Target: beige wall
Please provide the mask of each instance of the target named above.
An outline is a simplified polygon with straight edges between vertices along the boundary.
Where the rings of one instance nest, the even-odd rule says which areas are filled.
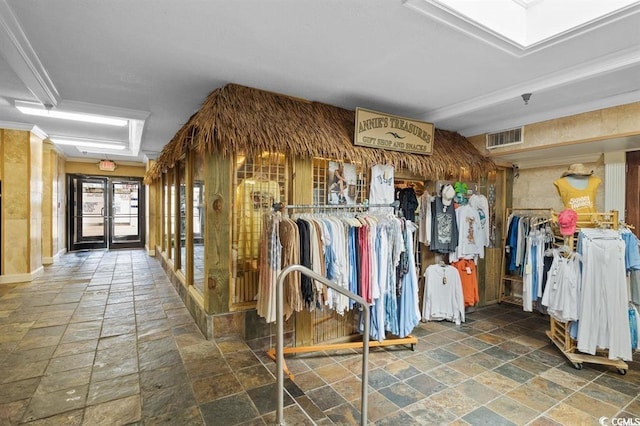
[[[29,165],[29,144],[30,132],[14,130],[3,130],[3,167],[5,171],[3,178],[3,216],[2,236],[4,244],[3,249],[3,275],[24,274],[30,272],[29,265],[29,218],[28,195],[30,191],[30,185],[28,169]],[[5,173],[9,169],[12,173]]]
[[[486,149],[486,139],[484,134],[468,138],[475,147],[483,154],[497,155],[537,149],[541,147],[571,145],[640,134],[640,102],[639,102],[551,120],[525,125],[523,134],[524,140],[523,144],[494,148],[490,151]]]
[[[138,177],[144,177],[145,173],[145,167],[143,163],[138,166],[130,165],[122,165],[118,164],[116,170],[113,172],[103,171],[98,168],[98,161],[94,162],[88,162],[66,161],[65,164],[65,173],[70,174],[82,174],[106,176]]]
[[[42,229],[43,207],[43,139],[30,132],[30,142],[29,157],[30,155],[29,179],[30,195],[29,200],[30,238],[29,244],[30,256],[30,271],[34,271],[38,268],[42,267]]]
[[[54,226],[53,201],[54,176],[55,170],[54,164],[55,160],[55,152],[51,143],[45,142],[43,148],[43,167],[42,171],[43,179],[43,192],[42,215],[42,255],[44,264],[52,263],[54,254],[53,249],[53,230]]]
[[[545,149],[554,146],[575,146],[578,155],[580,143],[585,143],[640,134],[640,103],[635,103],[546,121],[524,126],[524,140],[522,144],[493,149],[489,152],[485,147],[485,135],[479,135],[468,138],[482,154],[493,156],[507,153],[515,157],[520,153],[538,152],[544,158]],[[553,208],[558,211],[564,209],[553,183],[571,163],[582,162],[568,156],[559,166],[559,159],[554,158],[549,161],[554,166],[519,169],[519,178],[513,182],[513,208]],[[596,211],[605,211],[605,169],[603,157],[601,154],[596,163],[586,164],[603,181],[597,192]]]
[[[2,282],[26,281],[33,278],[35,274],[42,270],[42,198],[43,194],[42,175],[42,140],[31,132],[23,130],[0,129],[0,145],[2,145],[2,154],[1,163],[3,188],[2,199]]]
[[[557,212],[563,211],[564,207],[560,197],[553,183],[556,179],[560,178],[563,172],[566,171],[570,163],[566,163],[568,165],[520,170],[518,179],[514,179],[513,190],[513,208],[552,208]],[[584,165],[591,170],[594,170],[594,176],[598,176],[603,181],[598,190],[596,198],[596,211],[604,211],[604,164],[588,163]]]
[[[635,103],[620,106],[537,123],[525,126],[525,146],[530,147],[542,146],[551,143],[556,144],[571,143],[577,141],[584,142],[638,134],[640,130],[640,103]]]
[[[65,243],[65,185],[64,160],[55,149],[51,143],[45,142],[43,146],[43,192],[42,215],[42,250],[43,264],[49,264],[53,263],[56,256],[66,250]]]

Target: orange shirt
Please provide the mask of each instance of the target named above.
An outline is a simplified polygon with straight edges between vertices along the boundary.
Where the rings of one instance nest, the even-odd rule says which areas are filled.
[[[450,264],[458,270],[461,280],[465,307],[474,306],[479,302],[478,282],[475,262],[471,259],[461,259]]]

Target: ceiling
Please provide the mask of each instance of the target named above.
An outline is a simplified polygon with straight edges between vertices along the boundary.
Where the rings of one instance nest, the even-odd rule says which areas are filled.
[[[207,0],[83,0],[0,0],[0,127],[32,129],[47,136],[67,137],[89,141],[115,141],[126,148],[120,151],[60,146],[67,157],[139,162],[156,156],[213,90],[230,82],[347,108],[362,107],[431,122],[438,128],[457,131],[467,136],[514,127],[568,115],[640,101],[640,2],[624,5],[601,20],[595,20],[527,47],[512,43],[436,0],[362,0],[340,1],[295,0]],[[25,115],[15,109],[16,101],[39,102],[54,111],[81,112],[127,118],[129,126],[117,127]],[[580,150],[616,150],[613,144],[582,144]],[[512,0],[523,7],[537,8],[541,1]],[[632,138],[623,143],[623,149],[640,148],[640,141]],[[573,1],[583,9],[597,0]],[[528,106],[522,100],[523,93],[532,93]]]

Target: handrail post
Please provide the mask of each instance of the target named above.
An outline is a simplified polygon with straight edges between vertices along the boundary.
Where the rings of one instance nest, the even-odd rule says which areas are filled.
[[[326,278],[301,265],[290,265],[280,272],[277,278],[276,287],[276,316],[277,332],[276,341],[277,397],[276,424],[283,425],[284,383],[284,374],[283,370],[284,356],[284,349],[283,298],[283,286],[285,277],[290,273],[296,271],[308,276],[313,279],[354,300],[361,305],[364,311],[363,346],[362,382],[361,401],[361,426],[367,426],[368,394],[368,365],[369,343],[370,315],[370,307],[364,298],[349,291],[332,282]]]

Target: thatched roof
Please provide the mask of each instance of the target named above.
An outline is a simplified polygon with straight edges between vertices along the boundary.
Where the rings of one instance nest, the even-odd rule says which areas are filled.
[[[393,164],[397,168],[404,169],[433,180],[457,178],[464,167],[470,178],[476,179],[495,167],[491,160],[482,156],[466,138],[455,132],[435,129],[432,155],[411,154],[366,147],[354,146],[353,141],[356,112],[316,102],[312,102],[234,84],[229,84],[224,87],[214,90],[207,98],[199,111],[195,113],[164,148],[155,164],[148,171],[144,182],[150,183],[160,177],[163,171],[173,166],[188,149],[196,149],[200,154],[215,153],[225,156],[241,153],[251,156],[265,152],[276,152],[306,158],[320,157],[355,161],[368,165],[379,163]]]

